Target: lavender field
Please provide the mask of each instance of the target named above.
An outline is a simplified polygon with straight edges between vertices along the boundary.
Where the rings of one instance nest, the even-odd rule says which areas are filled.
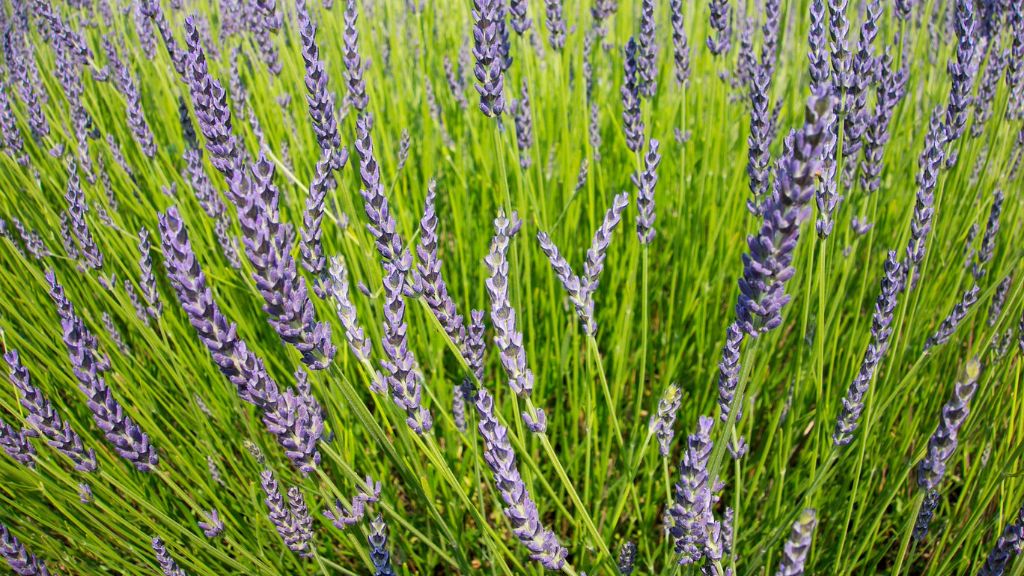
[[[0,13],[0,340],[8,386],[0,386],[0,568],[21,575],[541,575],[1024,575],[1024,410],[1024,1],[1013,0],[5,0]]]

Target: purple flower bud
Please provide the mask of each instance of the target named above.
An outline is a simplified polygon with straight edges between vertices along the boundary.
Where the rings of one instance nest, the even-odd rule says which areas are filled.
[[[934,192],[937,182],[938,172],[941,167],[943,155],[942,148],[943,126],[941,120],[941,109],[936,108],[932,115],[928,132],[925,141],[925,145],[919,160],[919,171],[916,179],[918,187],[911,229],[911,234],[906,250],[907,260],[904,271],[906,278],[913,278],[917,268],[924,259],[927,238],[931,228],[931,222],[934,211]]]
[[[770,117],[769,106],[770,71],[765,66],[755,65],[749,86],[751,106],[750,134],[748,138],[749,157],[747,172],[750,179],[750,187],[753,197],[747,204],[752,214],[760,215],[769,192],[770,167],[771,155],[769,148],[774,138],[774,127]]]
[[[859,423],[859,418],[864,407],[864,399],[878,365],[886,354],[892,331],[891,326],[903,275],[896,251],[890,251],[885,265],[879,294],[872,319],[871,338],[858,373],[854,378],[842,402],[843,408],[835,426],[833,437],[835,446],[845,446],[853,441],[853,435]]]
[[[629,576],[633,573],[637,550],[635,543],[628,541],[621,546],[617,562],[617,567],[618,571],[621,576]]]
[[[102,321],[109,336],[119,351],[124,355],[129,355],[131,354],[130,350],[125,343],[119,330],[108,313],[103,312],[102,317]]]
[[[88,504],[92,502],[94,498],[91,487],[87,484],[81,482],[78,487],[79,489],[79,501],[83,504]]]
[[[979,285],[975,284],[964,293],[961,299],[933,335],[929,337],[924,346],[924,351],[927,351],[936,346],[943,344],[948,341],[969,311],[977,301],[980,290]]]
[[[388,549],[387,536],[388,532],[387,525],[379,513],[375,518],[370,521],[370,527],[367,538],[370,548],[370,560],[374,567],[374,576],[393,576],[394,572],[391,565],[390,554]]]
[[[987,64],[981,78],[977,96],[974,101],[974,118],[969,135],[973,138],[979,138],[984,132],[985,126],[992,115],[993,104],[1000,80],[1006,67],[1010,54],[1010,49],[1000,50],[994,38],[989,43],[989,55]]]
[[[187,576],[186,572],[180,568],[168,552],[163,542],[158,536],[152,539],[152,545],[157,561],[160,566],[162,571],[165,576]]]
[[[793,525],[790,536],[784,545],[782,558],[778,569],[774,575],[778,576],[802,576],[805,571],[805,565],[811,544],[813,532],[817,523],[815,510],[807,509],[802,512],[800,517]]]
[[[512,531],[530,552],[530,558],[549,570],[560,570],[565,564],[567,550],[561,545],[553,532],[543,527],[536,505],[532,499],[519,473],[513,448],[508,438],[508,431],[495,416],[493,398],[487,390],[480,388],[475,403],[479,418],[478,429],[484,441],[484,458],[491,470],[497,488],[506,506],[503,511],[512,526]]]
[[[591,152],[594,162],[599,162],[601,158],[600,152],[602,141],[599,116],[599,108],[597,103],[591,103],[588,129]]]
[[[948,67],[951,77],[951,88],[946,110],[943,141],[945,145],[954,144],[963,134],[967,118],[967,111],[972,99],[972,92],[976,70],[972,63],[975,50],[975,19],[973,3],[966,0],[957,0],[956,5],[956,32],[957,38],[956,61],[950,61]],[[958,155],[952,146],[948,146],[945,165],[947,169],[955,166]]]
[[[658,178],[656,171],[661,159],[658,140],[650,139],[648,151],[644,158],[644,171],[632,175],[632,180],[638,191],[637,202],[638,213],[636,226],[641,245],[649,245],[655,235],[654,222],[656,217],[655,212],[655,198],[654,193]]]
[[[624,81],[620,91],[623,103],[623,127],[628,148],[635,153],[639,152],[643,146],[644,134],[644,126],[640,109],[640,87],[638,73],[637,42],[631,37],[625,48],[624,71]]]
[[[349,283],[347,270],[342,260],[336,257],[331,259],[329,273],[328,292],[333,297],[338,318],[342,325],[349,348],[359,361],[369,366],[372,349],[371,341],[365,334],[358,321],[357,311],[350,298],[349,291]],[[382,376],[374,369],[370,389],[379,394],[386,393],[387,389]]]
[[[468,104],[465,94],[463,80],[456,72],[450,58],[446,54],[443,61],[446,79],[453,96],[456,102],[462,110],[467,110]],[[513,1],[512,9],[515,10],[515,4]],[[513,20],[513,26],[516,26],[515,20]],[[525,7],[525,0],[523,4]]]
[[[551,48],[559,53],[564,49],[566,40],[566,25],[563,10],[563,0],[544,0],[546,17],[545,24],[548,31],[548,38]]]
[[[34,554],[30,554],[26,548],[10,530],[5,524],[0,524],[0,554],[6,561],[14,573],[20,576],[50,576],[44,562],[38,559]]]
[[[62,420],[56,410],[39,389],[32,384],[30,374],[26,367],[21,364],[17,350],[10,349],[4,357],[10,368],[10,381],[19,393],[21,406],[26,410],[25,418],[32,430],[33,435],[40,435],[47,440],[48,444],[69,458],[75,464],[75,469],[84,472],[90,472],[96,469],[95,450],[84,448],[81,438],[66,421]]]
[[[284,540],[291,550],[296,552],[303,557],[312,557],[312,540],[313,536],[312,521],[303,493],[298,486],[293,486],[287,491],[289,512],[295,529],[293,536]]]
[[[740,349],[745,333],[734,323],[728,326],[726,340],[723,346],[722,358],[719,364],[719,404],[721,412],[720,419],[724,422],[728,421],[734,404],[735,394],[739,379],[740,365]],[[737,404],[736,421],[740,419],[742,406]]]

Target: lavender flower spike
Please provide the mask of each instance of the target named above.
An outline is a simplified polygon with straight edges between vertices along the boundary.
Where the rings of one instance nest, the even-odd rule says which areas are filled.
[[[398,261],[385,261],[383,282],[385,298],[383,347],[387,360],[382,362],[386,378],[392,392],[394,402],[407,413],[407,425],[418,434],[423,434],[432,427],[431,415],[421,404],[421,394],[423,379],[417,368],[412,354],[408,347],[404,293],[411,264],[411,254],[406,250]]]
[[[220,519],[216,509],[211,509],[207,515],[207,519],[198,523],[199,527],[207,538],[214,538],[222,533],[225,527],[223,523]]]
[[[390,554],[387,539],[388,529],[382,515],[378,514],[370,523],[370,529],[367,537],[370,548],[370,558],[374,568],[374,576],[394,576],[394,572],[391,565]]]
[[[735,400],[735,392],[739,381],[741,345],[745,334],[735,322],[728,327],[726,339],[722,352],[722,358],[719,364],[719,377],[718,381],[719,393],[720,418],[722,422],[728,422]],[[737,406],[736,422],[740,419],[742,406]]]
[[[147,309],[148,314],[155,319],[159,318],[162,311],[162,304],[157,289],[155,276],[153,274],[151,253],[149,239],[149,231],[144,227],[140,229],[138,236],[139,240],[138,246],[140,253],[140,258],[139,263],[141,274],[141,279],[140,284],[142,295],[145,300],[149,305]]]
[[[478,82],[476,88],[480,95],[480,110],[487,117],[500,117],[504,109],[503,71],[502,66],[500,27],[504,19],[504,2],[500,0],[474,0],[473,5],[474,25],[473,29],[474,45],[473,52],[475,59],[474,74]]]
[[[564,49],[566,38],[566,25],[563,10],[563,0],[544,0],[545,6],[546,18],[545,23],[548,30],[548,38],[552,49],[559,52]]]
[[[65,198],[68,204],[68,213],[71,229],[76,239],[85,262],[89,267],[97,269],[101,268],[103,264],[103,256],[95,242],[85,218],[87,209],[85,196],[81,188],[77,173],[76,164],[72,163],[69,168],[69,174]]]
[[[680,85],[686,85],[690,76],[690,49],[685,28],[685,21],[682,9],[682,0],[669,0],[672,32],[674,67],[676,82]]]
[[[958,326],[966,316],[970,309],[977,301],[980,290],[979,285],[975,284],[964,293],[961,299],[933,335],[929,337],[924,346],[924,351],[927,351],[936,346],[947,342],[953,334]]]
[[[640,93],[647,99],[653,98],[656,92],[657,84],[657,68],[656,55],[657,51],[655,23],[655,9],[654,0],[642,0],[641,4],[638,69],[640,80]]]
[[[681,402],[682,394],[680,388],[673,382],[667,387],[659,401],[657,412],[651,418],[648,431],[657,437],[661,456],[668,457],[670,453],[672,440],[675,434],[674,425]]]
[[[521,398],[528,398],[533,389],[533,374],[527,363],[525,349],[522,342],[523,334],[516,329],[516,313],[509,300],[509,267],[507,255],[510,240],[519,230],[521,223],[516,212],[512,213],[510,218],[506,218],[503,209],[494,221],[495,234],[492,240],[490,250],[484,261],[490,273],[485,283],[491,302],[491,317],[495,330],[494,341],[500,352],[501,360],[507,374],[509,386],[515,394]],[[546,417],[542,409],[536,408],[532,413],[528,411],[523,413],[524,421],[532,432],[543,432],[546,428]]]
[[[624,80],[621,89],[621,93],[623,104],[623,127],[628,148],[635,153],[639,152],[643,145],[644,126],[640,109],[640,88],[638,75],[637,44],[631,37],[625,48],[624,73]]]
[[[711,417],[701,416],[698,421],[698,430],[688,437],[687,447],[679,468],[680,480],[674,487],[674,501],[666,512],[666,522],[669,534],[674,543],[674,550],[679,556],[679,564],[686,565],[695,563],[705,556],[709,524],[712,520],[711,506],[712,496],[708,475],[707,466],[713,445],[710,436],[714,421]]]
[[[654,193],[658,178],[656,172],[662,156],[658,153],[659,145],[658,140],[651,138],[649,142],[649,149],[644,158],[644,171],[632,175],[632,180],[638,191],[637,202],[637,233],[641,244],[646,246],[652,241],[655,235],[654,222],[656,217],[655,212],[655,200]]]
[[[345,337],[351,351],[362,364],[370,365],[371,343],[358,322],[357,311],[350,298],[348,274],[345,265],[339,256],[331,259],[329,274],[329,290],[334,299],[337,315],[344,329]],[[371,390],[382,395],[387,389],[382,377],[375,369],[372,375]]]
[[[34,468],[35,449],[28,439],[31,435],[31,430],[19,430],[0,419],[0,447],[2,447],[5,453],[14,460],[30,468]]]
[[[973,265],[973,274],[977,280],[984,276],[985,272],[984,266],[991,260],[994,254],[996,242],[1000,226],[1002,207],[1004,200],[1004,193],[1000,190],[996,190],[993,195],[994,197],[986,227],[978,254],[977,262]]]
[[[936,491],[945,473],[946,464],[956,450],[958,432],[969,414],[969,404],[977,389],[977,381],[982,367],[975,357],[967,363],[963,382],[957,382],[951,399],[943,406],[940,421],[929,442],[927,454],[918,467],[918,485],[930,494]],[[927,533],[928,521],[938,502],[932,502],[922,508],[920,514],[924,515],[923,522],[921,516],[915,529],[915,539],[922,540]]]
[[[345,508],[340,502],[336,502],[333,511],[324,511],[323,515],[330,520],[339,531],[357,523],[365,516],[367,504],[375,503],[380,499],[381,482],[375,482],[367,476],[357,495],[352,498],[352,504],[350,508]]]
[[[621,576],[631,576],[634,569],[637,549],[635,543],[628,541],[621,546],[617,564],[618,571]]]
[[[265,495],[265,503],[268,509],[268,517],[282,538],[287,543],[297,541],[297,528],[294,524],[290,510],[286,507],[273,472],[268,469],[261,472],[261,486]],[[290,550],[292,545],[288,544]]]
[[[528,16],[528,4],[527,0],[510,0],[509,7],[511,24],[513,28],[518,35],[523,36],[532,25],[532,21]]]
[[[20,576],[50,576],[44,563],[34,555],[29,553],[25,547],[5,524],[0,523],[0,554],[6,561],[14,573]]]
[[[323,151],[315,167],[313,176],[310,182],[303,213],[303,224],[300,234],[300,251],[303,267],[317,278],[313,288],[320,296],[324,296],[323,283],[319,280],[326,272],[326,265],[321,238],[324,212],[324,204],[327,194],[337,186],[332,170],[341,168],[347,163],[348,155],[347,149],[343,147],[336,151],[329,149]]]
[[[1011,286],[1013,277],[1012,273],[1006,276],[1000,283],[997,288],[990,305],[987,324],[991,327],[995,327],[1002,313],[1003,307]]]
[[[784,292],[785,284],[794,274],[792,260],[799,237],[801,222],[810,214],[807,205],[814,193],[814,183],[820,162],[834,99],[825,92],[813,94],[808,100],[806,121],[801,130],[792,134],[793,143],[790,153],[781,160],[777,175],[778,188],[764,206],[764,220],[758,236],[748,236],[749,254],[743,254],[744,271],[739,283],[741,292],[736,307],[737,321],[741,330],[754,337],[773,329],[782,323],[781,310],[790,299]]]
[[[533,145],[533,131],[529,95],[525,79],[521,91],[521,99],[512,99],[510,103],[510,111],[513,115],[516,130],[517,142],[520,158],[520,166],[523,170],[527,170],[532,162],[530,151]]]
[[[904,273],[911,282],[918,267],[924,258],[927,238],[931,228],[931,222],[934,212],[934,192],[937,182],[938,172],[941,167],[943,155],[942,148],[943,125],[941,118],[941,109],[937,108],[933,111],[925,141],[925,146],[919,159],[919,171],[916,178],[918,187],[911,229],[911,236],[906,249],[907,258]]]
[[[4,357],[10,368],[10,381],[20,394],[20,402],[27,412],[25,417],[34,434],[39,434],[54,448],[72,460],[77,471],[90,472],[97,468],[94,449],[85,450],[81,438],[66,421],[62,420],[53,406],[32,383],[30,373],[20,361],[18,351],[10,348]]]
[[[302,557],[311,557],[313,553],[312,546],[313,531],[312,526],[312,519],[302,491],[298,486],[293,486],[288,489],[288,506],[295,529],[294,538],[285,540],[287,546]]]
[[[612,205],[606,212],[601,225],[595,232],[590,247],[587,252],[581,282],[583,289],[592,300],[593,293],[597,290],[601,273],[603,272],[604,263],[613,233],[620,222],[623,213],[628,204],[628,194],[623,192],[613,197]]]
[[[342,146],[335,117],[333,97],[329,89],[329,77],[324,63],[320,57],[319,50],[316,40],[316,26],[311,20],[304,0],[296,0],[297,25],[302,47],[301,51],[306,71],[305,76],[306,98],[313,127],[319,146],[325,153]],[[348,38],[346,33],[346,48]]]
[[[508,439],[508,431],[495,416],[493,398],[487,390],[481,388],[477,393],[475,404],[479,418],[478,429],[484,441],[484,458],[491,470],[499,493],[505,504],[504,513],[511,523],[513,533],[531,553],[530,558],[549,570],[561,570],[565,563],[567,552],[553,532],[542,526],[537,508],[520,476],[513,447]]]
[[[363,61],[359,52],[359,36],[357,27],[358,9],[358,0],[348,0],[344,14],[345,27],[343,33],[343,52],[342,56],[346,71],[345,77],[348,88],[348,97],[351,104],[360,112],[365,112],[368,105],[368,98],[363,73]]]
[[[155,554],[157,561],[160,566],[162,571],[165,576],[187,576],[187,573],[178,566],[176,562],[169,554],[164,543],[159,537],[154,537],[151,544]]]
[[[421,282],[422,294],[429,307],[444,329],[447,335],[457,347],[461,348],[465,337],[463,317],[458,313],[454,302],[448,291],[441,269],[442,262],[438,254],[438,244],[437,229],[438,221],[435,209],[436,183],[433,179],[429,181],[423,216],[421,220],[421,231],[419,243],[416,249],[418,258],[417,270]]]
[[[978,571],[978,576],[1003,576],[1007,569],[1013,556],[1019,555],[1024,547],[1024,507],[1022,507],[1011,522],[1005,528],[986,560],[985,565]]]
[[[706,40],[706,45],[713,55],[719,56],[729,52],[731,45],[732,28],[730,15],[731,9],[730,4],[728,0],[709,0],[710,14],[710,28],[715,34],[714,39],[710,34]]]
[[[113,396],[101,373],[109,368],[109,360],[98,357],[96,352],[97,342],[96,337],[87,328],[80,318],[75,315],[74,309],[51,270],[46,273],[47,282],[61,318],[63,337],[80,389],[88,397],[88,404],[94,420],[104,433],[105,438],[112,444],[119,455],[133,464],[140,471],[149,471],[158,464],[158,456],[155,449],[149,442],[148,436],[126,415],[121,405]]]
[[[972,62],[975,50],[975,19],[973,3],[967,0],[956,0],[956,32],[957,38],[956,61],[950,61],[948,67],[951,77],[951,88],[946,111],[943,142],[947,145],[954,144],[963,134],[966,124],[968,108],[971,102],[976,67]],[[958,153],[950,145],[947,151],[945,167],[952,168],[957,163]]]
[[[775,576],[802,576],[805,571],[805,564],[811,543],[813,532],[817,522],[815,510],[807,509],[802,512],[800,517],[793,525],[792,532],[783,549],[783,556]]]
[[[884,272],[881,282],[880,293],[876,301],[875,310],[872,318],[871,339],[866,351],[859,370],[842,401],[843,409],[837,420],[833,435],[834,446],[845,446],[851,443],[864,405],[864,399],[878,365],[886,354],[892,331],[890,327],[895,309],[903,275],[896,251],[890,251],[884,266]]]

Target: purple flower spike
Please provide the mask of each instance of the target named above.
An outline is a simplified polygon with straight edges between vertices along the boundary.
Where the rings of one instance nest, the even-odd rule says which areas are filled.
[[[826,12],[823,0],[811,0],[810,9],[810,26],[808,38],[808,55],[812,89],[820,89],[829,84],[830,68],[826,53],[827,48],[826,29]]]
[[[499,493],[506,506],[502,511],[511,523],[513,532],[530,552],[530,558],[549,570],[559,571],[565,564],[567,552],[553,532],[543,527],[537,508],[520,476],[513,447],[508,439],[508,431],[495,416],[493,398],[487,390],[480,388],[475,403],[479,418],[478,429],[484,441],[484,458],[491,470]]]
[[[14,460],[30,468],[34,468],[34,460],[36,453],[34,448],[28,438],[33,434],[28,430],[19,430],[0,419],[0,447]]]
[[[950,313],[943,321],[935,333],[929,337],[924,346],[924,351],[927,351],[936,346],[943,344],[948,341],[967,314],[977,301],[980,291],[979,285],[975,284],[964,293],[961,299]]]
[[[521,99],[512,99],[510,103],[510,111],[513,116],[517,139],[517,145],[520,157],[520,166],[524,171],[531,166],[531,158],[530,151],[533,146],[533,131],[529,96],[525,79],[521,91]]]
[[[367,228],[373,237],[378,251],[385,262],[392,262],[405,257],[402,239],[396,230],[397,224],[391,212],[387,198],[384,193],[380,168],[374,154],[371,132],[373,125],[372,115],[360,115],[356,122],[356,135],[355,147],[360,160],[360,174],[363,184],[360,194],[364,201],[365,210],[369,221]]]
[[[25,547],[9,529],[6,525],[0,524],[0,554],[6,561],[14,573],[20,576],[50,576],[44,563],[34,555],[29,553]]]
[[[510,0],[509,8],[511,23],[513,28],[518,35],[523,36],[532,25],[532,21],[528,16],[528,4],[527,0]]]
[[[324,256],[321,237],[324,212],[324,204],[326,197],[336,186],[333,170],[342,168],[347,162],[348,156],[347,148],[342,147],[336,152],[332,149],[325,149],[315,167],[313,177],[310,182],[303,215],[303,224],[300,234],[300,251],[303,267],[317,278],[314,288],[320,296],[324,296],[321,279],[326,272],[326,260]]]
[[[750,181],[750,187],[753,198],[748,201],[748,209],[755,215],[760,215],[769,189],[771,155],[769,148],[774,138],[774,126],[769,108],[769,91],[771,79],[770,72],[764,65],[754,65],[749,87],[751,107],[750,133],[748,140],[749,157],[747,171]]]
[[[637,44],[631,37],[625,48],[624,77],[621,93],[623,104],[623,127],[628,148],[636,154],[640,151],[643,145],[644,135],[644,126],[640,109],[640,87],[638,73]]]
[[[323,515],[334,524],[337,529],[342,530],[359,522],[366,514],[367,504],[379,502],[381,487],[380,482],[374,482],[368,475],[363,485],[359,486],[359,491],[352,499],[350,508],[346,508],[340,501],[336,501],[333,511],[324,511]]]
[[[432,426],[432,419],[428,410],[421,405],[423,378],[416,366],[415,360],[408,346],[407,327],[405,316],[405,296],[406,282],[411,266],[411,255],[406,250],[398,261],[384,261],[384,273],[385,317],[382,344],[387,360],[382,362],[386,379],[390,387],[395,404],[406,412],[408,426],[419,435],[427,432]]]
[[[57,281],[52,271],[47,271],[46,278],[50,286],[50,293],[56,304],[60,315],[64,341],[81,391],[86,395],[95,422],[103,431],[106,438],[121,456],[133,464],[141,471],[150,471],[158,462],[158,457],[146,434],[125,414],[123,408],[113,396],[102,375],[109,367],[109,359],[97,357],[97,338],[88,330],[80,318],[76,316],[72,305],[65,296],[63,288]]]
[[[333,297],[338,318],[342,325],[345,337],[351,351],[358,361],[367,366],[371,365],[372,344],[359,324],[357,310],[350,298],[348,274],[343,262],[339,257],[331,258],[328,287],[329,293]],[[382,376],[374,369],[371,375],[370,390],[381,395],[387,392],[387,387]]]
[[[973,273],[976,279],[980,280],[986,272],[984,267],[992,258],[994,254],[996,241],[1000,227],[1000,222],[1002,207],[1004,200],[1004,193],[1000,190],[994,191],[994,198],[980,248],[978,252],[977,262],[973,266]]]
[[[741,330],[754,337],[773,329],[782,323],[781,311],[790,298],[784,293],[785,283],[794,275],[792,260],[799,237],[801,223],[809,214],[808,203],[813,195],[815,181],[826,136],[825,130],[831,118],[832,97],[826,94],[814,94],[808,101],[805,124],[801,130],[792,134],[793,144],[789,153],[780,162],[777,177],[778,188],[764,205],[764,220],[758,236],[748,236],[749,253],[743,255],[744,271],[739,283],[741,292],[736,307],[737,321]]]
[[[655,23],[655,9],[654,0],[642,0],[641,5],[639,40],[638,69],[640,84],[639,93],[649,100],[655,95],[657,86],[657,68],[656,55],[657,51]]]
[[[707,468],[713,445],[710,436],[714,421],[711,417],[701,416],[698,421],[698,430],[688,437],[686,450],[679,468],[680,480],[674,487],[674,499],[666,513],[666,522],[669,534],[674,543],[674,550],[679,556],[679,564],[686,565],[695,563],[705,556],[709,525],[713,521],[711,509],[712,495]]]
[[[989,313],[987,322],[990,327],[995,327],[1002,313],[1003,307],[1009,292],[1014,274],[1010,273],[1004,278],[997,287],[996,292],[990,305]]]
[[[126,97],[126,118],[133,137],[146,157],[152,159],[156,152],[156,147],[153,135],[145,116],[141,103],[141,96],[129,69],[121,60],[114,45],[104,38],[104,46],[117,88]]]
[[[478,81],[476,88],[480,95],[480,110],[487,117],[500,117],[504,109],[501,27],[505,17],[503,0],[474,0],[473,5],[474,26],[473,31],[474,43],[473,54],[475,58],[474,75]],[[549,31],[551,30],[550,15],[549,11]],[[559,0],[550,0],[550,2],[557,2],[560,8]]]
[[[745,334],[735,322],[728,327],[725,344],[723,345],[722,358],[719,364],[719,404],[721,412],[720,419],[724,422],[728,421],[735,402],[735,392],[739,381],[740,363],[740,348]],[[740,420],[742,407],[741,403],[737,408],[736,421]]]
[[[20,361],[17,350],[10,349],[4,357],[10,368],[10,381],[19,392],[21,405],[27,410],[25,418],[32,429],[33,435],[41,435],[54,448],[66,456],[74,463],[75,469],[84,472],[90,472],[96,469],[95,450],[84,448],[81,438],[66,421],[62,420],[53,406],[32,383],[29,371]]]
[[[566,24],[563,12],[563,0],[544,0],[546,17],[545,22],[548,32],[548,37],[549,43],[552,49],[558,52],[564,50],[566,39]]]
[[[421,231],[419,243],[416,249],[418,258],[417,271],[421,282],[422,294],[429,307],[444,329],[447,335],[457,347],[462,348],[465,337],[464,319],[457,311],[455,303],[449,293],[441,270],[442,262],[438,255],[437,218],[435,208],[436,182],[432,179],[428,184],[423,217],[421,221]]]
[[[731,8],[728,0],[709,0],[710,14],[710,27],[716,36],[709,35],[706,40],[706,44],[710,52],[715,56],[719,56],[729,52],[731,45],[732,28],[731,23]]]
[[[977,380],[982,367],[976,358],[968,361],[963,382],[957,382],[951,399],[943,406],[939,425],[929,441],[927,454],[918,467],[918,485],[927,492],[928,496],[920,511],[914,531],[915,540],[923,540],[927,533],[929,521],[938,504],[937,489],[946,472],[946,464],[956,450],[958,439],[958,432],[969,414],[969,404],[977,389]]]
[[[956,143],[963,134],[966,124],[968,108],[971,102],[976,68],[972,62],[975,50],[975,19],[973,3],[967,0],[956,0],[956,25],[957,45],[955,61],[950,61],[948,67],[951,77],[951,87],[945,115],[943,143],[947,146],[945,168],[952,168],[957,163],[958,153],[951,145]]]
[[[650,139],[648,151],[644,158],[644,171],[633,175],[632,180],[638,191],[637,202],[638,214],[636,223],[638,236],[641,244],[648,245],[653,240],[655,235],[654,222],[656,217],[655,212],[655,201],[654,192],[658,179],[656,171],[662,157],[658,154],[659,144],[658,140]]]
[[[176,562],[169,554],[163,541],[158,536],[152,540],[151,545],[158,563],[160,565],[162,572],[165,576],[187,576],[187,573],[178,566]]]
[[[356,26],[358,17],[358,5],[357,0],[348,0],[344,14],[345,27],[343,33],[343,60],[346,70],[345,78],[348,89],[349,102],[360,112],[365,112],[368,105],[368,98],[363,73],[363,61],[359,52],[359,34]]]
[[[270,432],[277,436],[287,455],[302,472],[308,473],[314,469],[320,458],[315,446],[322,432],[322,414],[319,405],[310,393],[304,372],[299,371],[297,389],[289,389],[282,394],[267,372],[261,359],[256,356],[237,335],[235,323],[230,325],[213,299],[204,274],[197,261],[178,211],[173,207],[159,217],[160,230],[165,263],[170,281],[190,321],[221,371],[236,387],[241,398],[262,410],[264,422]]]
[[[221,534],[225,527],[223,523],[220,519],[216,509],[211,509],[207,515],[207,519],[198,523],[199,527],[207,538],[214,538]]]
[[[76,168],[76,164],[72,163],[69,168],[69,176],[65,198],[68,204],[68,214],[71,228],[85,262],[90,268],[99,269],[103,264],[103,256],[95,242],[85,218],[87,207],[84,192],[82,191]]]
[[[310,115],[317,141],[324,152],[339,148],[341,143],[334,114],[334,104],[333,97],[329,89],[329,79],[324,62],[320,58],[316,37],[316,26],[311,20],[304,0],[296,0],[296,15],[306,73],[305,77],[306,95]]]
[[[978,576],[1003,576],[1006,572],[1013,557],[1020,555],[1024,545],[1024,507],[1022,507],[1007,525],[988,556],[984,565],[978,572]]]
[[[666,389],[659,401],[657,412],[650,419],[649,430],[657,437],[659,444],[659,452],[664,457],[668,457],[671,450],[671,442],[675,435],[674,426],[678,410],[681,404],[682,392],[676,384],[672,383]]]
[[[903,275],[902,268],[895,251],[890,251],[885,265],[881,283],[880,293],[876,301],[875,310],[872,318],[871,339],[866,351],[859,370],[842,401],[843,408],[834,428],[833,441],[835,446],[845,446],[851,443],[864,407],[864,399],[878,365],[886,354],[892,331],[891,326]]]
[[[685,28],[685,21],[682,9],[682,0],[669,0],[671,19],[674,63],[675,80],[680,85],[687,85],[690,75],[690,49]]]
[[[620,576],[629,576],[633,573],[637,550],[635,543],[628,541],[621,546],[617,562],[617,566]]]
[[[784,545],[782,558],[775,576],[802,576],[805,572],[805,566],[810,547],[813,534],[817,521],[815,510],[807,509],[802,512],[800,517],[793,525],[790,536]]]
[[[162,311],[162,304],[157,289],[155,276],[153,274],[151,253],[149,239],[149,231],[145,228],[141,228],[138,235],[139,240],[138,246],[140,253],[140,258],[139,262],[141,274],[141,280],[140,284],[143,297],[148,304],[148,314],[155,319],[158,319]]]
[[[394,572],[391,565],[390,554],[388,547],[388,529],[382,515],[378,514],[370,523],[370,529],[367,537],[370,548],[370,558],[374,568],[374,576],[394,576]]]

